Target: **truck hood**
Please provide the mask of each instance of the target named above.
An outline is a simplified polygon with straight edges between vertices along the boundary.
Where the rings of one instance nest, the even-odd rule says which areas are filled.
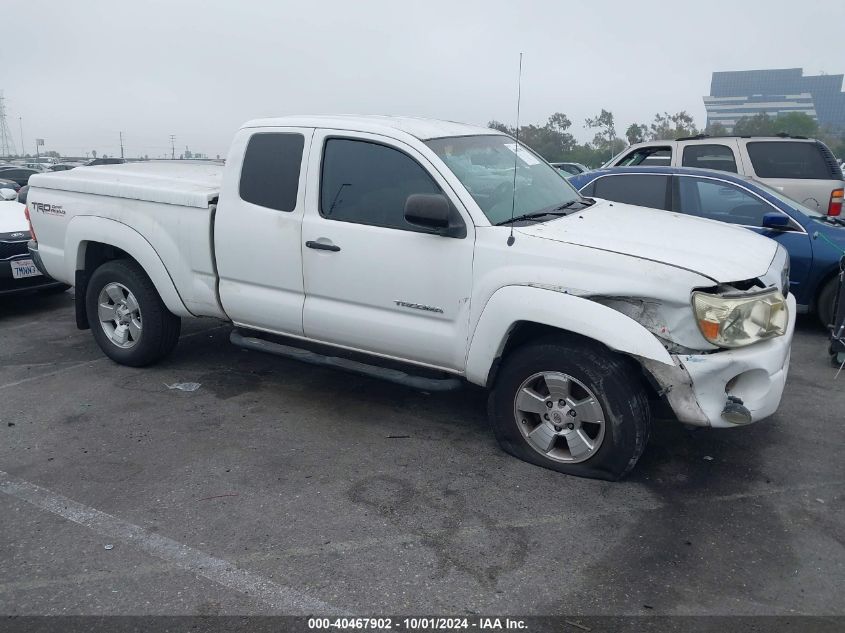
[[[24,232],[28,237],[29,233],[28,224],[24,213],[25,205],[20,203],[15,200],[0,200],[0,234],[16,232]]]
[[[617,253],[658,262],[700,274],[720,283],[736,282],[763,276],[769,269],[777,250],[777,243],[744,228],[670,212],[597,199],[591,207],[551,221],[520,227],[515,230],[526,235]]]

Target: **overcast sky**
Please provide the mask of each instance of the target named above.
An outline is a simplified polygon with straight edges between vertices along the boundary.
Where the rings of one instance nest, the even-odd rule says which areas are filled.
[[[0,52],[7,116],[16,146],[20,145],[19,116],[22,120],[26,152],[33,152],[36,136],[62,154],[118,153],[118,132],[123,130],[127,156],[169,154],[169,134],[176,134],[177,155],[187,145],[194,151],[225,155],[232,133],[247,119],[298,113],[365,113],[417,115],[483,124],[492,119],[514,123],[518,53],[524,51],[522,123],[543,122],[556,110],[567,114],[580,141],[592,137],[583,128],[583,119],[605,108],[614,112],[620,134],[632,122],[649,122],[657,111],[688,110],[702,126],[705,115],[701,97],[709,92],[711,71],[802,66],[806,73],[845,73],[845,1],[717,0],[686,2],[593,0],[589,2],[549,1],[380,0],[376,1],[205,1],[27,0],[5,6]]]

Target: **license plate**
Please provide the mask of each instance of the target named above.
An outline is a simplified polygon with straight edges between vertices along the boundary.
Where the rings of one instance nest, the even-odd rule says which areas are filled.
[[[18,279],[39,276],[42,274],[37,268],[31,259],[23,259],[19,260],[15,260],[11,261],[11,270],[13,278]]]

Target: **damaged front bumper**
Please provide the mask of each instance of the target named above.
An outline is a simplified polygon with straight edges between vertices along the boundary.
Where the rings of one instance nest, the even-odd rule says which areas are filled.
[[[789,322],[786,333],[776,338],[756,343],[747,347],[704,354],[672,354],[673,366],[646,359],[640,359],[646,369],[658,384],[673,412],[681,422],[693,425],[726,428],[757,421],[772,415],[779,406],[787,375],[797,310],[794,296],[788,295]]]

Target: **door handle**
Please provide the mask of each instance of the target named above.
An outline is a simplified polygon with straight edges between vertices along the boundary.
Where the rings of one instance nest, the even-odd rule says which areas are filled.
[[[324,250],[333,252],[337,252],[342,249],[338,246],[330,243],[326,243],[315,241],[306,241],[305,245],[309,248],[319,250]]]

